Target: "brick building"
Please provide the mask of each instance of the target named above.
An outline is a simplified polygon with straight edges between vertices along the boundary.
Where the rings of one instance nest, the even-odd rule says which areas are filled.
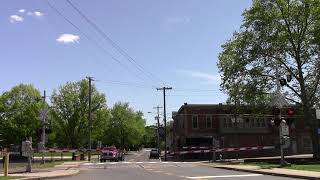
[[[171,132],[171,151],[181,151],[184,146],[201,146],[212,147],[215,140],[217,148],[238,148],[245,147],[268,146],[275,146],[275,149],[267,151],[244,152],[237,152],[237,156],[245,157],[275,155],[279,153],[279,129],[271,124],[273,116],[271,112],[271,107],[263,107],[254,109],[248,106],[242,106],[238,108],[237,112],[242,112],[235,114],[235,107],[231,105],[213,104],[190,104],[184,103],[177,112],[172,112],[173,124]],[[312,145],[308,129],[299,115],[294,115],[290,120],[294,122],[290,126],[290,135],[291,145],[286,151],[287,154],[291,154],[312,153]],[[228,152],[225,157],[235,157],[235,152]],[[289,119],[285,114],[284,119]]]

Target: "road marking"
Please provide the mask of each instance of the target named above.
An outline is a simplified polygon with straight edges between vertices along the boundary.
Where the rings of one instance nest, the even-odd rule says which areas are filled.
[[[152,172],[162,173],[162,171],[154,171]]]
[[[199,162],[147,162],[149,161],[145,162],[141,161],[137,162],[133,162],[130,160],[131,161],[119,162],[104,162],[100,163],[102,162],[96,163],[87,163],[81,164],[85,166],[96,165],[106,165],[110,164],[108,165],[123,164],[173,164],[171,165],[176,164],[199,164]]]
[[[202,180],[210,178],[225,178],[240,177],[249,177],[260,176],[264,176],[261,174],[244,174],[242,175],[227,175],[211,176],[198,176],[190,177],[186,177],[184,178],[193,179],[202,179]]]
[[[171,173],[164,173],[167,175],[174,175]]]

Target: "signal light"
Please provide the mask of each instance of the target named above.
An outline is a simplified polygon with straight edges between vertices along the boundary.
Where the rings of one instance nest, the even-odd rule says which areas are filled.
[[[290,106],[287,110],[287,114],[290,118],[291,117],[295,114],[295,109],[291,107]]]
[[[276,116],[280,115],[281,111],[280,108],[276,107],[274,107],[272,111],[274,116]]]
[[[275,118],[274,120],[274,124],[275,126],[279,126],[281,122],[281,119],[279,118]]]

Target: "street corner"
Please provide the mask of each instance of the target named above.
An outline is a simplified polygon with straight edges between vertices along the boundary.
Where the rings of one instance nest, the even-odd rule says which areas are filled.
[[[67,177],[74,176],[80,173],[80,170],[78,169],[68,169],[66,170],[59,170],[44,172],[26,173],[13,174],[9,174],[9,177],[19,177],[14,179],[25,180],[37,180],[50,179]]]

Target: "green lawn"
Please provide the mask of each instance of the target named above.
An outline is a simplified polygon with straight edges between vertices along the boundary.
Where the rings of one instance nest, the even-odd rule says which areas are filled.
[[[293,164],[290,166],[281,167],[279,164],[275,164],[261,163],[244,163],[247,165],[256,165],[261,167],[262,168],[282,168],[291,169],[300,170],[311,171],[315,171],[320,172],[320,164],[309,164],[301,165]]]
[[[51,168],[55,166],[56,165],[64,164],[63,163],[63,161],[58,161],[54,162],[45,162],[44,164],[38,163],[34,163],[32,164],[32,168],[37,168],[35,169],[44,168]]]
[[[5,176],[0,176],[0,180],[7,180],[12,179],[23,178],[21,177],[15,176],[11,176],[3,177]]]
[[[42,157],[42,154],[46,157],[55,156],[61,156],[61,153],[57,152],[51,152],[53,153],[47,152],[44,153],[34,153],[34,157]],[[70,152],[63,152],[63,156],[72,156],[72,153]]]
[[[42,157],[42,154],[44,154],[45,157],[57,156],[61,156],[61,153],[59,152],[55,152],[49,153],[51,152],[46,152],[44,153],[34,153],[34,157]],[[68,157],[72,156],[72,153],[71,152],[63,152],[63,156],[65,157],[66,156],[70,156]],[[90,154],[94,155],[98,155],[100,153],[96,152],[93,152]],[[76,152],[76,155],[80,155],[80,153],[78,152]],[[87,155],[87,154],[88,153],[84,154]]]

